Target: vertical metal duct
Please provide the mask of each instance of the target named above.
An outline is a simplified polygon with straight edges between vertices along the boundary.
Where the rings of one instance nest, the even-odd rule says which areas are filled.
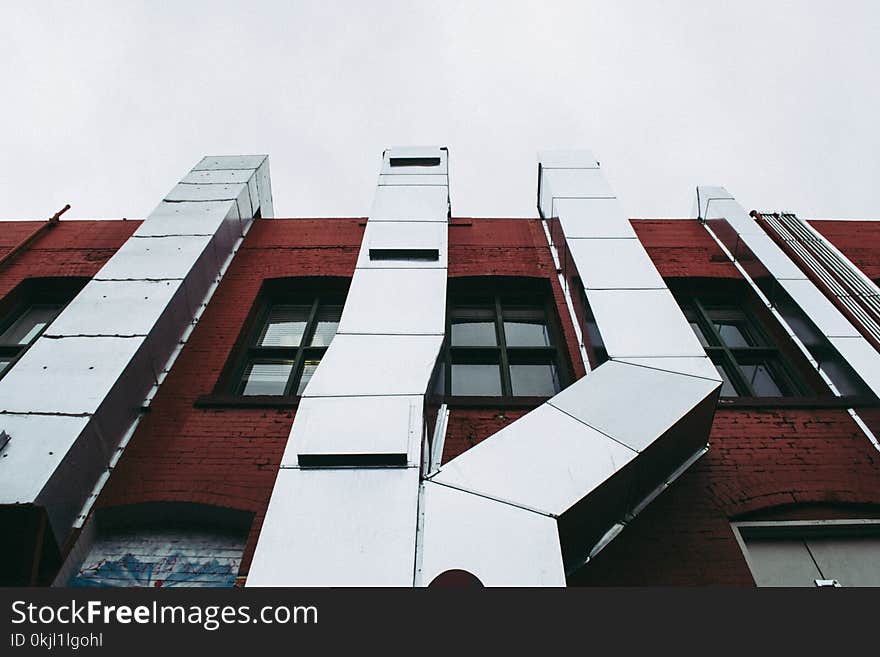
[[[10,436],[0,463],[0,504],[27,504],[45,507],[57,544],[62,544],[100,477],[117,454],[122,437],[136,419],[149,392],[163,378],[182,335],[200,311],[206,294],[218,277],[223,264],[255,215],[273,216],[267,156],[205,157],[166,197],[0,382],[0,428]]]
[[[248,586],[413,586],[422,438],[424,397],[444,338],[447,266],[447,229],[449,206],[447,150],[437,147],[392,148],[384,153],[379,182],[337,334],[305,390],[294,420],[247,581]]]

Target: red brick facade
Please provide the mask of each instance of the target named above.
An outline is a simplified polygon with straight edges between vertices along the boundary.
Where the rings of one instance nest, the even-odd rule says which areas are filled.
[[[157,501],[193,502],[252,512],[255,518],[242,564],[241,574],[246,574],[295,412],[295,407],[207,407],[198,400],[213,393],[265,279],[316,276],[351,277],[366,220],[354,219],[257,220],[187,344],[136,431],[100,497],[98,507]],[[710,584],[752,586],[752,577],[730,527],[730,519],[761,512],[808,518],[811,513],[846,515],[849,504],[857,517],[876,516],[880,503],[880,456],[844,409],[779,408],[719,409],[714,423],[710,451],[627,527],[621,535],[575,578],[578,583],[618,585]],[[550,282],[575,377],[585,375],[576,337],[540,220],[532,219],[454,219],[449,229],[449,278],[477,276],[537,277]],[[27,277],[92,276],[137,227],[137,221],[63,222],[40,233],[27,247],[0,264],[0,299]],[[634,227],[662,275],[667,278],[737,279],[739,274],[696,220],[637,220]],[[528,409],[467,409],[452,409],[443,459],[447,461],[524,414]],[[880,277],[880,232],[869,222],[812,222],[872,277]],[[37,222],[0,223],[0,258],[10,253],[39,226]]]

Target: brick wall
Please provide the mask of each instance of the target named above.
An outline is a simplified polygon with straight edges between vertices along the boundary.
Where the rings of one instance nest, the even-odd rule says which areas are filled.
[[[869,277],[873,279],[880,279],[880,222],[874,221],[840,221],[814,220],[809,221],[810,225],[821,233]]]

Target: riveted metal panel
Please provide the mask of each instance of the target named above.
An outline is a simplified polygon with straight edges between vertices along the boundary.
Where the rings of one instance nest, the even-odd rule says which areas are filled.
[[[46,507],[51,527],[58,542],[62,542],[101,472],[105,469],[109,455],[90,418],[44,415],[0,415],[0,430],[5,430],[11,437],[0,459],[0,504],[38,504]]]
[[[223,184],[246,183],[254,176],[254,169],[221,169],[219,170],[193,170],[181,180],[181,184]]]
[[[569,274],[579,273],[584,289],[665,289],[665,284],[639,241],[630,239],[571,239],[567,241],[568,251],[577,270]]]
[[[205,266],[213,268],[212,278],[219,267],[211,244],[212,236],[171,236],[127,240],[123,245],[95,276],[96,280],[146,280],[185,279],[193,268],[194,264],[206,260]]]
[[[222,201],[238,201],[243,194],[247,194],[247,183],[232,183],[230,184],[208,184],[204,185],[190,184],[179,184],[169,191],[165,198],[165,202],[180,202],[184,201],[197,202]]]
[[[880,361],[876,351],[862,336],[857,337],[830,337],[829,340],[843,357],[855,370],[876,395],[880,396]]]
[[[418,395],[425,393],[442,344],[443,336],[397,336],[337,335],[305,389],[304,396]]]
[[[160,373],[178,342],[184,329],[192,320],[192,311],[188,306],[183,282],[178,280],[160,281],[102,281],[94,280],[89,282],[81,292],[50,325],[44,335],[48,337],[67,336],[115,336],[120,337],[147,336],[147,346],[153,370]]]
[[[860,333],[815,286],[810,280],[781,280],[780,284],[785,289],[795,302],[820,330],[828,337],[861,337]]]
[[[624,238],[637,239],[637,235],[631,225],[617,199],[556,199],[552,205],[552,210],[549,216],[558,217],[564,234],[567,239],[586,238]]]
[[[544,404],[466,452],[464,458],[459,457],[442,466],[440,471],[432,480],[556,516],[560,515],[601,485],[634,459],[638,453],[548,404]]]
[[[390,334],[424,334],[443,335],[445,331],[446,270],[442,269],[359,269],[351,283],[337,333]]]
[[[383,186],[377,187],[370,215],[370,222],[391,221],[408,221],[447,222],[448,218],[448,191],[447,187],[431,186]]]
[[[592,151],[584,149],[571,149],[569,150],[544,150],[538,152],[538,161],[544,169],[565,169],[578,168],[598,169],[599,165]]]
[[[445,175],[423,175],[419,176],[409,175],[381,175],[379,178],[379,186],[444,186],[448,186],[448,177]]]
[[[699,377],[713,381],[722,382],[715,366],[709,358],[705,357],[698,357],[672,358],[667,357],[645,358],[627,358],[613,359],[616,361],[681,374]]]
[[[557,526],[553,518],[428,481],[424,483],[424,520],[420,583],[427,585],[446,570],[463,570],[473,574],[486,586],[496,587],[513,586],[566,586]]]
[[[678,305],[669,291],[665,290],[594,290],[589,293],[588,298],[608,353],[610,357],[704,356],[705,352],[684,317]]]
[[[552,212],[552,200],[564,198],[615,198],[615,195],[599,169],[549,169],[544,172],[541,183],[540,198],[540,207],[545,216],[550,216]]]
[[[240,236],[241,232],[237,205],[229,201],[212,201],[208,202],[161,203],[132,235],[139,237],[155,237],[189,235],[213,235],[219,231],[228,232],[234,237]]]
[[[384,153],[381,175],[446,175],[448,171],[448,155],[447,151],[436,146],[425,146],[421,147],[393,147]],[[440,157],[440,164],[433,166],[391,166],[390,162],[391,158],[432,158]]]
[[[419,396],[353,397],[304,398],[297,409],[295,420],[280,467],[294,467],[301,464],[299,458],[304,456],[337,457],[366,455],[396,457],[410,465],[417,465],[422,434],[423,398]]]
[[[374,222],[370,219],[365,230],[356,266],[358,268],[407,269],[446,269],[448,261],[448,227],[446,223],[432,222],[409,222],[405,221],[387,222]],[[372,261],[369,256],[370,251],[384,249],[407,250],[419,250],[438,249],[438,259],[429,261],[396,261],[390,260]]]
[[[720,382],[617,362],[607,362],[551,399],[548,403],[639,452],[644,450],[673,425],[692,411],[697,404],[717,393]],[[638,413],[631,412],[637,405]]]
[[[232,156],[208,156],[203,158],[193,169],[192,171],[226,169],[258,169],[268,157],[265,155],[234,155]]]
[[[273,201],[272,197],[271,182],[269,171],[269,163],[268,157],[256,172],[256,179],[260,202],[260,213],[262,218],[270,218],[274,217]]]
[[[350,468],[346,469],[281,469],[278,474],[247,581],[248,587],[263,586],[412,586],[416,535],[416,520],[419,478],[419,468]]]

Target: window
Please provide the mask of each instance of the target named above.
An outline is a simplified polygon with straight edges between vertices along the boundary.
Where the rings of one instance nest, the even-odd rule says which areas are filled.
[[[504,286],[457,281],[449,300],[447,316],[447,338],[442,375],[438,381],[438,391],[448,397],[551,397],[567,385],[568,373],[563,367],[560,351],[561,340],[549,291],[543,295],[536,288],[527,293],[507,291]]]
[[[721,397],[785,397],[801,395],[804,391],[802,385],[786,365],[777,346],[744,306],[734,296],[679,296],[678,301],[693,330],[714,364],[723,382],[721,392]]]
[[[262,293],[242,348],[227,389],[235,395],[243,397],[293,397],[301,395],[336,333],[344,301],[344,293],[338,290],[330,290],[317,294],[295,290],[304,286],[295,282],[272,281]]]
[[[14,363],[36,340],[83,286],[86,281],[81,279],[29,279],[13,291],[3,305],[9,307],[0,321],[0,379],[8,371]]]
[[[880,586],[880,520],[824,520],[820,521],[757,522],[734,523],[733,527],[757,586],[792,586],[796,587],[833,586]]]

